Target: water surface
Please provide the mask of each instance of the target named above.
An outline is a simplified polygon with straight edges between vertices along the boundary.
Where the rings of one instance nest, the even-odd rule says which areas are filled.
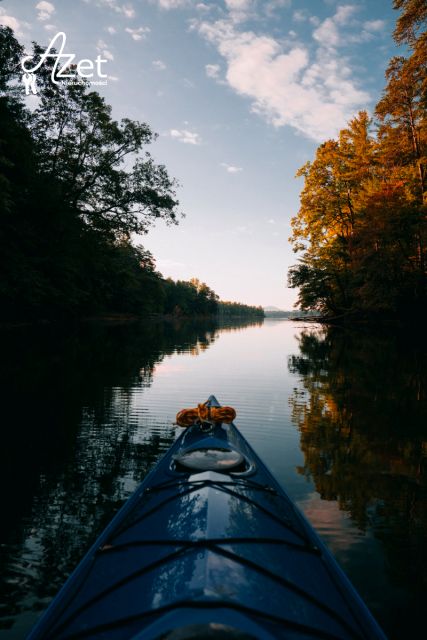
[[[415,637],[424,620],[423,608],[427,595],[427,373],[425,345],[413,336],[355,331],[327,330],[316,325],[266,320],[263,324],[218,326],[215,322],[191,323],[154,322],[113,325],[95,323],[65,328],[16,329],[1,333],[0,387],[2,399],[2,445],[0,449],[0,488],[3,511],[0,545],[0,638],[22,639],[92,542],[180,431],[172,424],[179,408],[194,406],[214,393],[222,403],[236,407],[239,428],[319,532],[391,638]]]

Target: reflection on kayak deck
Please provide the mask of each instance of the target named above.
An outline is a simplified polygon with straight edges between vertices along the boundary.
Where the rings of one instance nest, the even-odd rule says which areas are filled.
[[[350,584],[286,495],[233,424],[204,424],[189,426],[157,465],[94,545],[30,636],[30,640],[46,638],[97,638],[108,635],[111,640],[141,637],[146,640],[160,638],[194,620],[205,625],[231,623],[233,627],[259,638],[288,638],[309,640],[319,638],[384,640],[384,636]],[[188,451],[204,450],[221,453],[238,452],[245,463],[224,471],[184,469],[179,463]],[[210,397],[210,406],[218,406],[215,397]],[[212,458],[213,465],[217,466],[219,458]]]

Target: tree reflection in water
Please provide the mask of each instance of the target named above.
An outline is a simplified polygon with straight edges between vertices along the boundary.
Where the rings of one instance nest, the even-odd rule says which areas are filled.
[[[1,332],[2,359],[0,366],[0,386],[3,430],[0,452],[0,481],[1,503],[7,517],[3,518],[0,552],[0,637],[22,638],[96,537],[175,437],[172,425],[149,420],[142,424],[131,415],[131,404],[134,392],[151,385],[154,368],[165,356],[176,352],[197,355],[208,348],[217,338],[220,331],[238,329],[247,323],[217,325],[216,320],[201,322],[163,322],[112,324],[89,323],[65,329],[51,326]]]
[[[401,633],[421,623],[427,594],[427,354],[426,343],[403,334],[379,335],[333,328],[314,328],[301,333],[299,339],[300,353],[289,358],[289,371],[300,375],[302,385],[295,389],[290,400],[293,420],[299,428],[304,464],[297,471],[313,479],[316,489],[323,500],[336,500],[340,508],[349,513],[361,531],[372,533],[380,540],[385,551],[390,583],[403,590],[405,602],[399,616],[405,614],[406,619],[396,621]]]

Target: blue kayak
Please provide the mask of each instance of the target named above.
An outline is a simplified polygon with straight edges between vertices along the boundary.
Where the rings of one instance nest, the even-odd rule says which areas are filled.
[[[184,431],[108,526],[67,581],[31,633],[29,639],[153,640],[228,639],[233,640],[282,638],[289,640],[336,639],[386,639],[384,634],[351,584],[311,527],[233,424],[194,423]],[[220,407],[212,395],[208,401],[208,407]]]

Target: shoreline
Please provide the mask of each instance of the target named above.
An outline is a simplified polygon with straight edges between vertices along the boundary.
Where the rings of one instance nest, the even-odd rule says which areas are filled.
[[[208,315],[194,315],[190,316],[186,315],[160,314],[153,313],[145,316],[136,314],[107,312],[99,314],[86,316],[74,316],[71,318],[44,318],[29,320],[22,320],[0,321],[0,330],[16,328],[41,327],[47,327],[62,324],[83,324],[98,323],[114,325],[148,321],[165,321],[169,322],[184,321],[216,320],[219,321],[238,320],[245,321],[249,320],[256,321],[264,321],[267,317],[245,316],[241,315],[237,316],[220,316],[216,314]]]

